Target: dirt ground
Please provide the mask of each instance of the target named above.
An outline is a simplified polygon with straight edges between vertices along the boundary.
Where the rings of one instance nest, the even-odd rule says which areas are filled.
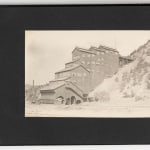
[[[140,104],[135,106],[131,105],[130,106],[110,105],[104,103],[104,104],[97,102],[87,102],[77,105],[65,105],[47,104],[37,104],[27,103],[26,101],[25,108],[25,117],[97,117],[115,117],[119,118],[126,117],[124,118],[141,117],[150,117],[150,105],[140,105]]]

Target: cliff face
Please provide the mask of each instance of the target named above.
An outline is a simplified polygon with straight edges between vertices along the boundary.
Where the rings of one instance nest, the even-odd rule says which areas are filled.
[[[101,84],[93,91],[89,94],[89,97],[92,97],[100,101],[107,101],[115,103],[126,102],[131,102],[129,101],[135,102],[140,101],[149,102],[150,104],[150,41],[147,42],[147,43],[143,45],[137,50],[132,53],[131,53],[130,57],[135,59],[134,61],[126,65],[121,68],[120,69],[117,74],[116,74],[112,77],[104,80],[102,84]]]

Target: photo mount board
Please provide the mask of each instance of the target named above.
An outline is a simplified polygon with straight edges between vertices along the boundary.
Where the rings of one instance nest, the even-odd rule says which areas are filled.
[[[0,113],[1,120],[0,123],[0,145],[82,145],[105,144],[150,144],[150,118],[52,118],[48,117],[40,118],[25,118],[24,115],[25,95],[24,97],[25,85],[24,81],[25,79],[25,30],[100,30],[150,30],[150,5],[49,5],[21,6],[12,6],[0,6],[0,28],[1,32],[0,41],[1,82],[0,98],[1,96]]]

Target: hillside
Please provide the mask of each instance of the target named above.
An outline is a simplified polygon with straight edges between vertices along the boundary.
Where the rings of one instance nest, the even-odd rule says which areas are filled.
[[[150,104],[150,41],[148,41],[148,42],[140,47],[130,55],[130,57],[135,59],[134,61],[129,64],[126,65],[119,69],[118,73],[113,76],[113,77],[105,79],[96,89],[89,94],[89,97],[93,97],[92,98],[100,101],[101,102],[108,102],[114,104],[119,104],[119,105],[123,104],[127,104],[131,103],[135,104],[135,102],[142,104]]]

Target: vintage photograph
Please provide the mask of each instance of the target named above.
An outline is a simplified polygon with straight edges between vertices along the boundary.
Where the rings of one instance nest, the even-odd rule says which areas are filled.
[[[42,30],[26,30],[25,33],[25,117],[76,117],[103,118],[107,117],[112,118],[116,117],[121,118],[150,117],[150,30]]]

